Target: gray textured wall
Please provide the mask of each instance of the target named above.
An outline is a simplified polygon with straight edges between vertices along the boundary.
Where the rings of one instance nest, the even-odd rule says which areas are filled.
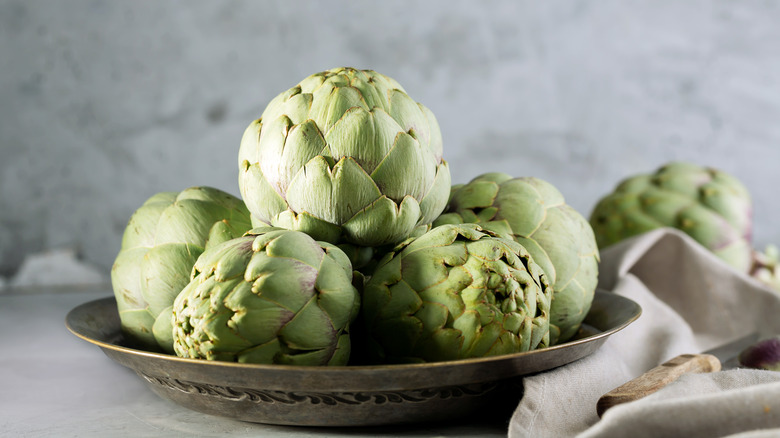
[[[342,65],[373,69],[397,79],[415,99],[432,109],[439,118],[454,182],[464,182],[482,172],[494,170],[546,179],[560,188],[570,204],[584,214],[625,175],[649,171],[670,160],[681,159],[719,167],[741,178],[755,196],[756,243],[780,242],[778,191],[780,152],[780,1],[594,1],[382,2],[316,1],[131,2],[2,0],[0,10],[0,275],[11,275],[26,255],[52,248],[75,248],[84,259],[107,271],[119,247],[121,233],[131,213],[152,193],[207,184],[237,194],[237,149],[242,132],[272,97],[311,73]]]

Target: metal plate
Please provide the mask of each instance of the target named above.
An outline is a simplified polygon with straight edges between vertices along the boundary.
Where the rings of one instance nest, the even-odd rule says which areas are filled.
[[[129,348],[122,337],[116,304],[113,298],[95,300],[76,307],[66,317],[67,328],[77,336],[100,347],[108,357],[136,372],[156,394],[188,408],[210,414],[252,422],[272,424],[318,426],[364,426],[423,422],[449,419],[501,403],[516,403],[522,396],[522,376],[545,371],[578,360],[596,351],[606,339],[638,318],[641,313],[640,306],[627,298],[597,290],[592,307],[582,328],[574,340],[555,346],[523,353],[483,358],[423,364],[368,366],[316,367],[246,364],[188,359]]]

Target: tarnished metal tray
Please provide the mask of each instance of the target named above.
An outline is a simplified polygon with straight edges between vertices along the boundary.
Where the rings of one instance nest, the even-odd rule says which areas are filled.
[[[136,372],[156,394],[188,408],[209,414],[258,423],[315,426],[363,426],[423,422],[457,418],[465,413],[502,403],[516,403],[522,396],[522,376],[541,372],[576,361],[596,351],[606,339],[638,318],[641,312],[640,306],[628,298],[597,290],[592,307],[582,328],[573,341],[536,351],[494,357],[423,364],[373,366],[315,367],[245,364],[188,359],[129,348],[122,338],[116,304],[113,298],[95,300],[76,307],[66,317],[67,328],[77,336],[100,347],[108,357]]]

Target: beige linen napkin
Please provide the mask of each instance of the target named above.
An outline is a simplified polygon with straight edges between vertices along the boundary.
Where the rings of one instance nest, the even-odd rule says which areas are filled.
[[[659,229],[625,241],[602,252],[599,287],[627,297],[639,303],[643,310],[642,316],[627,328],[610,337],[595,354],[573,363],[523,380],[524,395],[510,421],[509,437],[614,437],[630,434],[631,438],[666,436],[707,437],[730,436],[762,436],[772,428],[780,428],[780,372],[741,370],[686,376],[668,387],[644,399],[610,409],[600,421],[596,413],[596,402],[601,395],[676,355],[702,351],[757,330],[763,335],[780,334],[780,296],[747,276],[737,272],[683,233],[672,229]]]

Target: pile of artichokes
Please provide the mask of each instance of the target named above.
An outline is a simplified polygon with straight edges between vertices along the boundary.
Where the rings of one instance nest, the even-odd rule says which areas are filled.
[[[259,118],[245,129],[238,152],[240,200],[215,188],[195,187],[180,192],[155,194],[132,215],[111,273],[125,341],[136,347],[190,358],[266,364],[334,365],[430,362],[523,352],[562,343],[574,337],[591,306],[597,281],[599,254],[594,232],[587,220],[566,204],[563,195],[551,184],[536,178],[487,173],[465,184],[452,186],[438,122],[430,110],[412,99],[398,82],[375,71],[338,68],[311,75],[272,100]]]

